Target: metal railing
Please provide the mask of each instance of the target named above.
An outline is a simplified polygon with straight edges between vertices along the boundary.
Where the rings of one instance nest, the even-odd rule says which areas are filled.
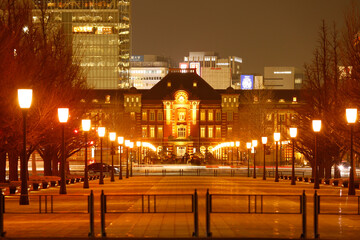
[[[90,229],[88,235],[90,237],[95,237],[94,230],[94,197],[92,189],[90,195],[45,195],[31,196],[32,199],[38,199],[38,208],[29,205],[30,210],[26,211],[22,210],[15,210],[18,208],[13,208],[13,211],[6,210],[6,204],[12,204],[12,200],[16,200],[17,205],[19,196],[5,196],[0,192],[0,235],[3,236],[5,235],[4,228],[4,215],[11,214],[89,214],[89,227]],[[65,206],[66,210],[59,210],[54,208],[55,203],[54,199],[59,198],[59,199],[79,197],[83,197],[83,196],[87,197],[87,209],[83,211],[76,211],[71,209],[67,206]],[[75,205],[72,202],[71,205]],[[61,202],[64,203],[64,201]]]
[[[314,198],[314,238],[318,240],[320,236],[318,228],[319,228],[319,221],[318,217],[321,213],[321,215],[360,215],[360,196],[349,196],[327,195],[318,195],[317,191],[315,191]],[[321,207],[321,202],[327,203],[325,199],[329,201],[340,205],[340,207],[333,206],[335,204],[328,205],[329,207],[325,204]],[[341,205],[343,200],[347,204]],[[351,206],[351,202],[353,203]]]
[[[191,236],[198,237],[199,233],[198,222],[198,196],[196,188],[193,194],[127,194],[105,195],[103,189],[100,197],[101,203],[100,202],[101,210],[101,236],[106,238],[105,223],[105,214],[113,214],[119,213],[124,214],[131,213],[140,214],[153,213],[151,214],[160,213],[164,214],[179,213],[193,213],[194,217],[194,231]],[[164,209],[159,206],[161,203],[161,198],[165,198],[171,202],[171,199],[182,198],[180,199],[189,198],[191,201],[191,209],[186,209],[178,210],[175,206],[174,210],[170,210]],[[108,204],[109,198],[113,198],[120,199],[116,202],[119,203],[123,200],[129,199],[125,202],[135,202],[139,204],[132,205],[132,209],[129,209],[123,206],[122,209],[117,208],[115,209],[108,209]],[[113,206],[117,204],[112,204]],[[166,203],[169,204],[169,202]]]
[[[306,239],[306,196],[304,190],[302,195],[270,195],[248,194],[210,194],[208,188],[206,195],[206,233],[207,237],[212,237],[211,226],[210,222],[211,214],[219,213],[224,214],[301,214],[302,224],[302,228],[301,239]],[[269,211],[264,210],[264,200],[267,198],[275,198],[273,197],[289,201],[294,198],[298,198],[298,210],[292,211],[288,211],[292,209],[288,207],[285,207],[282,212],[280,209]],[[224,200],[220,201],[222,206],[214,206],[214,199],[231,199],[232,204],[230,205],[224,204]],[[216,210],[216,207],[220,208],[222,210]],[[237,209],[232,206],[237,205]],[[233,198],[237,198],[238,200],[233,200]],[[229,209],[231,205],[233,209]],[[253,205],[251,204],[253,201]]]

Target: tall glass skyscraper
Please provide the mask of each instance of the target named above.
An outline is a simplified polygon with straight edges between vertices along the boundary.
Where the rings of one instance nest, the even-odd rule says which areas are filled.
[[[33,0],[36,6],[33,19],[34,23],[41,20],[41,9],[46,9],[47,15],[52,18],[53,22],[62,24],[65,33],[67,38],[73,47],[73,54],[74,58],[80,60],[81,64],[84,68],[88,84],[91,88],[98,89],[107,89],[130,88],[129,81],[131,33],[131,7],[130,0],[51,0],[43,1]]]

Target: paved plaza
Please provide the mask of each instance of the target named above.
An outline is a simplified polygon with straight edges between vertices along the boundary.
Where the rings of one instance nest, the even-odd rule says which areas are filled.
[[[302,231],[302,216],[299,212],[299,196],[305,191],[307,198],[307,238],[313,238],[313,198],[314,192],[312,183],[298,182],[295,186],[291,186],[289,180],[281,180],[276,184],[273,178],[269,178],[265,181],[260,178],[199,176],[136,176],[131,178],[110,182],[110,178],[105,178],[105,185],[99,185],[97,180],[90,181],[90,189],[82,189],[82,183],[67,185],[68,196],[58,196],[59,187],[30,192],[30,206],[18,206],[18,196],[7,196],[4,218],[4,229],[8,238],[50,237],[86,238],[89,231],[89,214],[87,214],[87,197],[93,189],[95,206],[95,237],[101,237],[100,206],[100,194],[103,189],[106,196],[107,212],[105,216],[105,229],[107,237],[160,238],[191,238],[194,231],[194,216],[191,212],[192,206],[192,199],[190,195],[197,189],[198,196],[199,226],[199,237],[206,237],[206,189],[213,195],[212,208],[215,213],[211,213],[210,229],[214,238],[299,238]],[[345,214],[358,210],[358,197],[346,198],[347,189],[322,184],[318,194],[324,196],[321,200],[322,211],[337,212],[342,211],[343,215],[319,215],[319,233],[321,239],[358,239],[360,232],[360,215],[349,215]],[[240,196],[223,196],[219,194],[264,194],[263,198]],[[42,214],[39,214],[39,195],[49,195],[54,195],[52,199],[48,196],[46,206],[44,196],[41,203]],[[238,212],[243,210],[246,212],[250,209],[251,214],[221,213],[228,211]],[[332,198],[324,195],[343,196],[341,200]],[[52,200],[54,213],[44,214],[45,210],[49,213]],[[185,194],[180,196],[164,196],[167,194]],[[295,195],[278,197],[269,195]],[[141,212],[142,208],[147,213],[129,213],[132,212]],[[268,214],[273,212],[286,213],[284,214]],[[260,214],[261,208],[265,214]],[[120,211],[128,213],[115,213]],[[257,209],[255,214],[255,204]]]

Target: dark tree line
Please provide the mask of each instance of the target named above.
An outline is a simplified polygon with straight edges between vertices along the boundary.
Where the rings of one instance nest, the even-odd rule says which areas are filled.
[[[69,107],[71,116],[66,126],[66,133],[67,157],[80,149],[84,143],[80,141],[78,136],[74,136],[73,129],[79,126],[81,118],[86,110],[85,104],[80,101],[87,94],[84,76],[78,62],[73,61],[72,54],[73,49],[66,39],[61,25],[51,24],[52,17],[45,9],[41,10],[40,23],[33,23],[32,19],[34,6],[31,1],[22,0],[18,1],[7,0],[0,3],[0,74],[1,78],[0,99],[0,130],[1,134],[0,143],[0,182],[5,181],[5,175],[6,153],[9,160],[9,180],[18,180],[18,159],[21,155],[22,145],[22,115],[17,101],[17,88],[33,88],[33,101],[27,115],[27,159],[37,149],[44,161],[44,169],[45,175],[57,174],[57,163],[60,156],[61,130],[57,114],[57,107]]]

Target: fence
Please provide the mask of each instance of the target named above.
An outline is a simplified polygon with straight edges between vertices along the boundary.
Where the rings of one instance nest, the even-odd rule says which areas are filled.
[[[192,235],[197,238],[199,233],[198,224],[198,198],[197,191],[195,188],[194,194],[131,194],[127,194],[105,195],[103,190],[100,197],[101,203],[101,236],[106,237],[105,226],[105,214],[119,214],[134,213],[132,214],[161,213],[165,214],[174,213],[193,213],[194,217],[194,231]],[[181,198],[182,203],[186,198],[191,200],[191,209],[186,209],[186,203],[184,207],[179,207],[176,203],[176,199],[178,199]],[[113,208],[109,210],[108,203],[109,198],[114,198],[121,199],[112,204]],[[129,211],[128,207],[120,204],[125,202],[131,203],[132,206]],[[160,200],[165,198],[167,200],[166,204],[167,204],[166,208],[160,205],[163,202]],[[170,204],[173,204],[173,208],[168,209]]]
[[[20,201],[18,199],[19,195],[15,196],[5,196],[0,192],[0,235],[5,237],[4,224],[4,215],[11,214],[89,214],[89,227],[90,229],[88,235],[90,237],[94,237],[94,197],[92,189],[90,195],[37,195],[30,196],[30,202],[38,200],[38,205],[28,205],[27,209],[21,209],[15,205]],[[70,198],[74,199],[80,203],[83,203],[85,200],[77,198],[86,197],[87,199],[86,208],[83,210],[78,210],[77,208],[80,204],[74,204],[74,201],[62,201],[66,198]],[[7,209],[8,204],[11,208],[11,211]],[[57,204],[57,199],[63,200]]]
[[[302,195],[277,195],[239,194],[210,194],[208,189],[206,195],[206,233],[207,237],[212,237],[210,220],[211,214],[219,213],[226,214],[300,214],[302,221],[302,231],[301,238],[306,240],[306,196],[304,190]],[[288,211],[292,209],[286,205],[283,209],[269,210],[264,210],[264,201],[267,198],[279,198],[283,200],[292,202],[294,198],[298,198],[298,210]],[[220,205],[214,206],[214,200],[219,200]],[[224,199],[231,200],[231,204],[225,204]],[[258,208],[258,201],[260,201],[260,208]],[[253,207],[251,204],[251,200],[253,200]],[[230,205],[233,209],[228,209]]]
[[[318,229],[319,227],[319,222],[318,217],[321,213],[321,215],[360,215],[360,196],[349,196],[327,195],[318,195],[316,190],[315,192],[314,197],[314,236],[317,240],[320,236]],[[332,202],[340,205],[340,207],[334,207],[337,205],[331,204],[326,204]],[[325,202],[323,206],[321,206],[321,202]],[[346,205],[341,203],[346,202]]]

